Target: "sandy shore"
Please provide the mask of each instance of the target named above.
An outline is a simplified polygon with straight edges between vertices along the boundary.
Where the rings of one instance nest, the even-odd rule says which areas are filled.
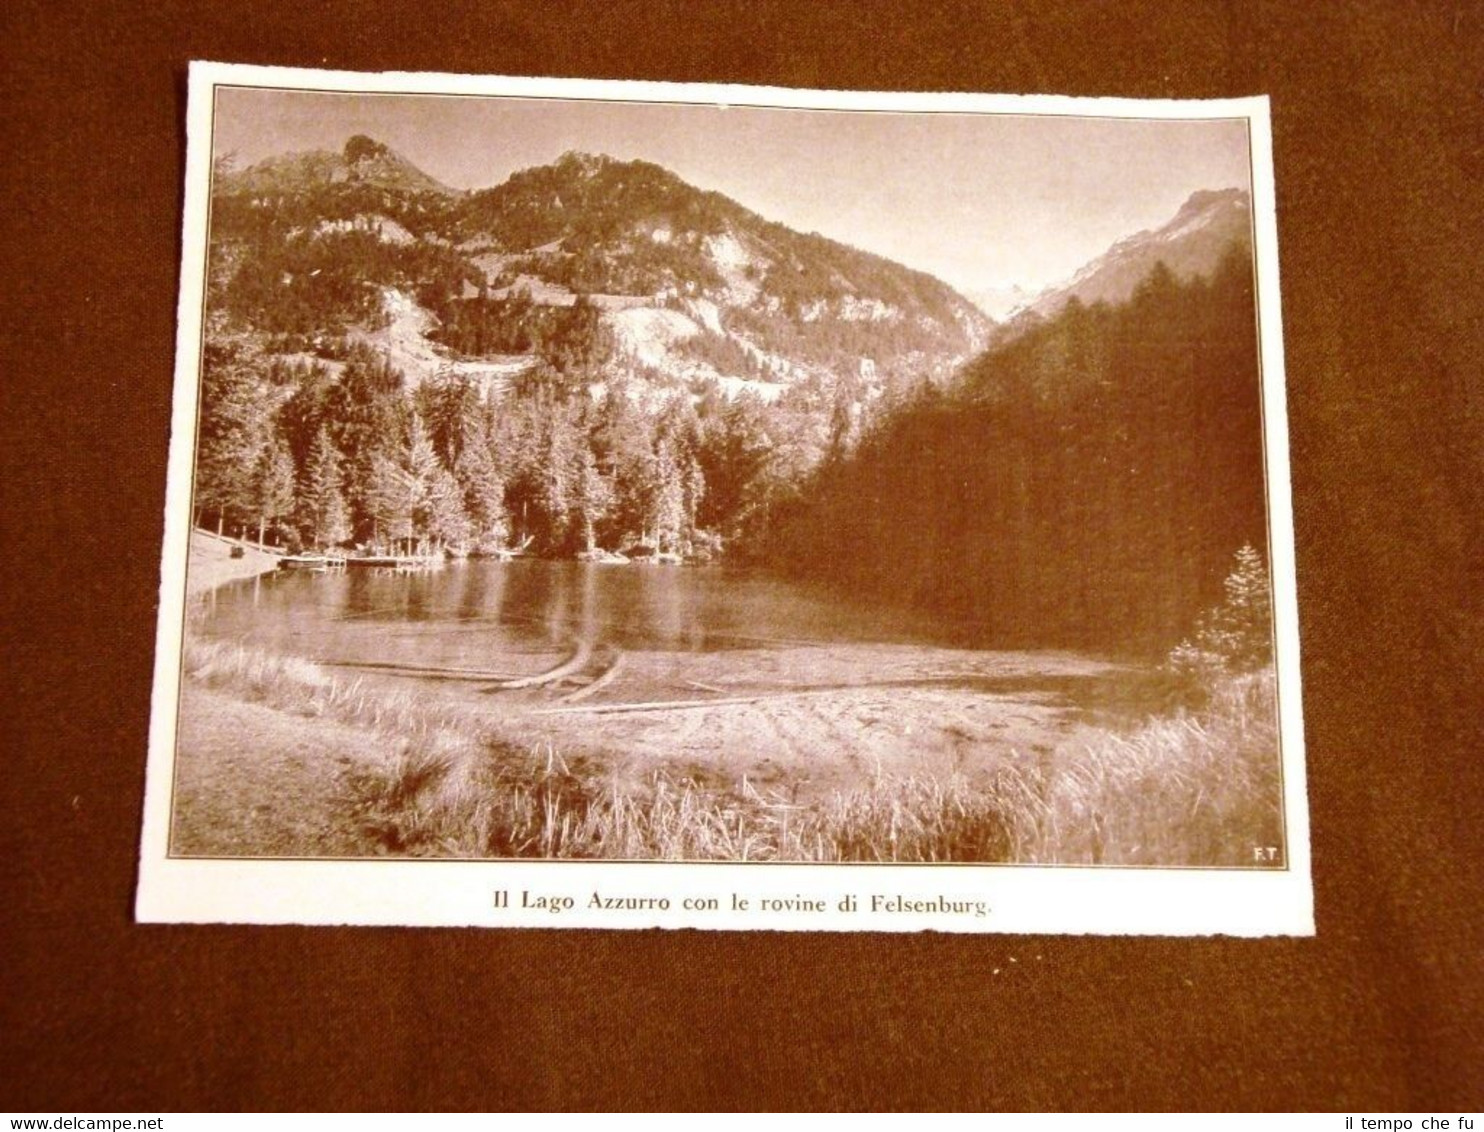
[[[279,562],[279,556],[243,545],[243,557],[231,558],[232,542],[195,530],[191,533],[187,574],[187,594],[194,595],[204,593],[226,583],[256,576],[276,570]]]

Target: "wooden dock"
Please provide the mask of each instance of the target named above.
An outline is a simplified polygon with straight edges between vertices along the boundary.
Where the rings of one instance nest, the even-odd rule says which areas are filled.
[[[351,568],[390,570],[398,572],[419,572],[441,568],[444,564],[443,556],[314,554],[299,554],[282,557],[278,567],[283,570],[321,572]]]
[[[439,569],[446,563],[442,555],[415,556],[411,555],[366,555],[364,556],[350,556],[344,559],[344,564],[351,568],[389,569],[399,572],[416,572]]]
[[[333,554],[320,555],[312,554],[287,555],[278,562],[281,570],[322,572],[333,569],[343,569],[347,561],[346,556]]]

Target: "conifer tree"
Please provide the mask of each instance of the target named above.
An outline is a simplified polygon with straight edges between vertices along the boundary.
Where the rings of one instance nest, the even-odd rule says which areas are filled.
[[[536,505],[542,526],[543,541],[548,548],[557,549],[567,543],[571,533],[572,511],[576,496],[577,448],[579,441],[573,422],[566,412],[553,411],[545,424],[544,439],[534,471],[537,483]]]
[[[607,391],[592,428],[590,440],[599,471],[607,478],[612,487],[613,495],[608,512],[609,523],[621,537],[640,534],[646,523],[647,487],[652,449],[652,424],[640,410],[625,378],[620,374],[609,381]]]
[[[439,463],[432,471],[422,486],[424,513],[424,530],[437,549],[452,548],[461,552],[467,549],[473,527],[465,510],[463,494],[457,481],[447,469]]]
[[[405,454],[405,440],[410,409],[404,389],[404,376],[383,357],[364,347],[354,347],[340,378],[331,389],[327,419],[331,423],[332,439],[346,458],[345,490],[355,528],[364,537],[389,537],[376,515],[376,506],[386,504],[388,483],[376,470],[378,456],[399,465]],[[372,499],[373,493],[379,493],[379,503]]]
[[[686,516],[684,488],[680,471],[675,462],[670,441],[662,439],[657,444],[652,463],[648,527],[653,534],[656,547],[662,551],[679,549]]]
[[[417,389],[416,404],[434,448],[447,467],[454,467],[472,432],[477,428],[483,408],[477,387],[468,377],[454,373],[446,366]]]
[[[505,483],[496,464],[488,437],[481,425],[471,436],[460,454],[454,472],[463,493],[465,509],[471,525],[471,537],[477,547],[488,550],[503,548],[509,536],[509,519],[505,502]]]
[[[293,380],[295,390],[279,412],[279,430],[287,440],[296,465],[301,468],[305,467],[321,430],[328,422],[334,381],[327,367],[317,361],[297,371]]]
[[[584,548],[589,551],[596,549],[596,528],[606,517],[612,505],[614,495],[611,481],[600,472],[596,459],[590,447],[585,442],[581,447],[578,464],[576,510],[581,527]]]
[[[446,544],[461,546],[467,541],[469,527],[458,484],[439,460],[419,414],[413,413],[405,469],[407,501],[410,512],[410,535],[420,540],[430,539],[439,546]]]
[[[1224,602],[1208,615],[1199,636],[1200,644],[1222,658],[1228,668],[1238,672],[1257,669],[1272,660],[1272,612],[1270,584],[1262,555],[1249,543],[1236,551],[1232,572],[1223,580]]]
[[[253,486],[258,523],[258,543],[263,544],[266,529],[292,513],[295,500],[295,465],[287,443],[282,436],[276,434],[263,447],[254,471]]]
[[[706,423],[697,451],[699,470],[706,487],[705,495],[698,499],[698,515],[702,525],[719,530],[728,538],[737,535],[761,503],[765,473],[772,456],[772,442],[767,430],[768,406],[751,391],[737,397]]]
[[[685,517],[685,537],[688,542],[693,539],[698,529],[698,514],[706,492],[705,476],[698,458],[693,454],[689,454],[681,470]]]
[[[349,538],[351,533],[347,509],[342,490],[341,457],[330,438],[327,427],[321,426],[315,438],[305,465],[298,497],[298,524],[304,538],[315,548],[326,549],[339,545]]]
[[[268,417],[263,388],[244,343],[217,333],[209,333],[204,347],[199,434],[195,484],[197,506],[215,514],[219,534],[228,520],[240,526],[258,517],[256,473],[268,435]]]
[[[920,384],[916,393],[888,401],[851,453],[818,467],[807,417],[793,410],[793,390],[748,430],[744,397],[736,400],[700,449],[708,481],[703,516],[722,516],[765,539],[763,550],[779,565],[844,581],[970,619],[995,639],[1163,653],[1211,602],[1212,583],[1228,570],[1232,547],[1261,540],[1264,524],[1261,417],[1249,249],[1230,252],[1210,279],[1180,281],[1161,264],[1124,304],[1070,303],[1057,316],[1026,326],[968,366],[953,387]],[[1209,616],[1198,644],[1233,668],[1264,664],[1271,630],[1260,554],[1244,551],[1228,584],[1227,602]],[[748,440],[762,432],[772,444]]]
[[[405,468],[385,453],[379,451],[372,454],[367,466],[364,493],[364,505],[370,522],[373,542],[381,546],[392,546],[413,536],[413,512],[416,501],[415,483]]]

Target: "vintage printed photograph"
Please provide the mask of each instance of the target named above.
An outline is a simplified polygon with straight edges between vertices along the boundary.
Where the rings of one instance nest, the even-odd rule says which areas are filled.
[[[142,888],[155,867],[251,862],[589,862],[939,866],[891,873],[892,893],[995,875],[1110,877],[1126,873],[1288,874],[1307,891],[1292,564],[1268,142],[1260,106],[803,94],[384,76],[342,76],[193,68],[178,386]],[[494,888],[528,909],[539,896],[507,870]]]

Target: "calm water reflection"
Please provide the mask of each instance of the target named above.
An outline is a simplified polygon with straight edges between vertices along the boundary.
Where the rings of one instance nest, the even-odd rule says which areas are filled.
[[[204,598],[198,630],[313,659],[479,667],[513,655],[559,651],[578,641],[626,650],[710,651],[778,645],[848,641],[951,643],[951,628],[869,603],[853,604],[841,596],[766,575],[724,569],[601,565],[570,562],[521,561],[510,563],[482,561],[454,564],[439,572],[402,575],[361,570],[332,574],[280,573],[220,589]]]

